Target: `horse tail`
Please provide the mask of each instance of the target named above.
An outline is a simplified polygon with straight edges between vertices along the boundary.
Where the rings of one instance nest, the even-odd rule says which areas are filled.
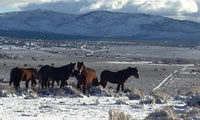
[[[107,81],[105,77],[106,73],[106,71],[102,71],[104,72],[101,72],[100,76],[100,80],[99,85],[101,85],[104,89],[106,86],[108,81]]]
[[[10,73],[10,77],[9,86],[13,85],[12,84],[13,82],[16,89],[20,86],[19,85],[21,78],[22,72],[20,68],[16,67],[12,69]]]
[[[100,85],[104,82],[103,77],[104,72],[101,72],[100,76],[100,80],[99,85]]]
[[[39,81],[39,88],[41,88],[42,82],[43,80],[42,79],[41,68],[38,73]]]
[[[17,75],[19,75],[19,70],[21,70],[17,67],[16,67],[12,69],[10,73],[10,77],[9,86],[13,85],[11,84],[15,82],[18,77]]]
[[[14,74],[14,69],[12,69],[10,73],[10,77],[9,86],[11,86],[13,82],[15,77]]]

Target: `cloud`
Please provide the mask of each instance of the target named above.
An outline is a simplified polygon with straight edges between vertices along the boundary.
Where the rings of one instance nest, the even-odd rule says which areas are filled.
[[[23,10],[41,9],[46,9],[63,12],[74,13],[78,14],[96,10],[101,10],[118,11],[136,13],[138,12],[143,13],[147,13],[165,16],[171,16],[184,19],[185,18],[189,19],[190,17],[196,18],[194,19],[200,20],[200,0],[0,0],[1,4],[0,5],[1,8],[6,6],[7,7],[17,8]]]
[[[193,13],[198,12],[198,6],[196,0],[97,0],[97,1],[88,6],[83,9],[85,11],[89,11],[101,9],[110,10],[112,11],[124,9],[125,10],[128,6],[129,8],[131,7],[136,9],[138,13],[139,12],[145,12],[150,13],[148,12],[155,13],[165,13],[174,14],[174,12],[177,13]]]

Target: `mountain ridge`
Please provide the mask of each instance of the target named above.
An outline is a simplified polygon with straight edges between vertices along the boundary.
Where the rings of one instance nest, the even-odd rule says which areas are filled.
[[[141,13],[125,13],[121,12],[99,11],[94,11],[80,15],[57,12],[48,10],[42,10],[39,9],[35,10],[4,13],[0,13],[0,31],[21,31],[22,35],[24,30],[24,32],[33,32],[43,34],[43,33],[48,34],[54,34],[68,36],[86,36],[90,38],[97,38],[102,39],[106,38],[117,39],[115,38],[128,39],[126,38],[133,39],[154,40],[161,39],[165,40],[166,39],[174,40],[179,39],[177,40],[185,39],[200,40],[200,23],[184,20],[178,20],[160,16]]]

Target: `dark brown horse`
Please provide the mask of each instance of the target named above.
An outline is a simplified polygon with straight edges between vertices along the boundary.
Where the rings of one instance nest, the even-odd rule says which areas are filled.
[[[80,85],[81,81],[85,79],[84,75],[79,74],[78,70],[74,70],[73,74],[72,75],[73,78],[74,76],[77,80],[77,89],[81,89]]]
[[[52,89],[54,86],[54,82],[56,81],[58,85],[60,80],[61,81],[60,88],[67,84],[67,82],[66,82],[72,74],[74,71],[76,63],[70,63],[70,64],[60,67],[55,67],[47,65],[46,65],[42,67],[41,68],[39,72],[39,78],[40,84],[42,88],[47,87],[45,88],[49,87],[49,84],[51,80],[52,82]]]
[[[38,83],[36,81],[38,77],[38,74],[37,69],[31,68],[20,68],[16,67],[12,69],[10,73],[10,79],[9,86],[10,84],[10,87],[13,82],[16,90],[19,86],[20,88],[20,81],[25,81],[26,83],[26,88],[30,87],[29,86],[29,82],[31,79],[31,86],[34,87],[36,87],[34,86]]]
[[[100,85],[102,85],[104,89],[106,87],[107,83],[108,82],[116,84],[118,84],[117,88],[117,92],[119,91],[120,87],[121,84],[121,90],[124,91],[124,84],[127,80],[129,77],[133,75],[134,77],[139,78],[139,75],[138,70],[135,66],[135,68],[128,67],[127,69],[122,70],[115,72],[114,72],[107,70],[103,71],[100,75],[101,78]]]
[[[78,62],[77,66],[78,72],[78,80],[77,87],[83,89],[83,93],[86,93],[86,88],[89,92],[90,87],[94,86],[98,86],[98,79],[96,73],[96,71],[91,68],[87,68],[83,63],[84,62]]]

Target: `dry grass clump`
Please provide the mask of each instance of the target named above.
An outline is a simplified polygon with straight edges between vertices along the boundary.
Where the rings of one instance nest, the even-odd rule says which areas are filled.
[[[94,87],[90,88],[90,92],[89,90],[90,95],[97,96],[106,96],[111,97],[116,95],[114,94],[116,94],[114,89],[110,89],[106,88],[105,89],[101,86],[97,86],[99,87]]]
[[[144,98],[144,92],[138,89],[134,88],[129,88],[124,91],[126,92],[129,99],[130,100],[139,100]]]
[[[77,90],[78,89],[71,87],[73,86],[67,86],[67,87],[60,89],[61,88],[57,88],[51,89],[53,88],[38,90],[38,92],[39,96],[43,97],[50,96],[57,96],[72,97],[83,97],[83,95],[81,91]]]
[[[124,105],[122,104],[127,105],[128,105],[128,102],[127,104],[125,99],[120,99],[116,100],[116,103],[114,104]]]
[[[198,107],[192,107],[191,110],[188,110],[183,113],[180,117],[185,120],[199,120],[200,118],[200,108]]]
[[[155,90],[157,91],[153,91],[150,93],[151,97],[152,95],[154,99],[155,97],[155,103],[158,104],[163,104],[167,102],[168,99],[169,101],[170,97],[167,93],[161,91]]]
[[[198,106],[199,108],[200,104],[200,94],[198,93],[195,94],[191,96],[188,96],[186,100],[187,105],[190,106]]]
[[[175,113],[175,109],[174,111],[173,107],[169,106],[167,107],[165,107],[165,108],[161,110],[157,110],[154,112],[149,114],[145,119],[146,120],[176,120],[180,117]]]
[[[110,110],[108,114],[109,114],[109,120],[132,120],[134,119],[130,116],[132,115],[126,114],[125,113],[118,110],[112,109],[114,110]]]
[[[8,96],[8,92],[5,90],[0,90],[0,97],[7,97]]]
[[[200,86],[192,88],[189,90],[190,91],[184,94],[186,96],[193,96],[195,94],[200,94]]]
[[[143,104],[155,104],[155,98],[154,98],[151,96],[145,96],[145,98],[138,103]]]

